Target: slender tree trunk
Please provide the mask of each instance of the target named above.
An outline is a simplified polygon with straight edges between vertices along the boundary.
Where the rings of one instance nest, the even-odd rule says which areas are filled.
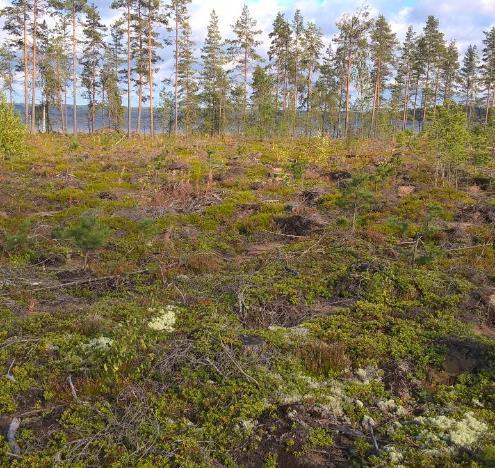
[[[351,76],[351,53],[349,50],[347,59],[346,82],[346,90],[345,113],[345,136],[347,139],[349,132],[349,128],[350,106],[350,98]]]
[[[440,77],[437,69],[436,73],[435,82],[434,97],[433,106],[433,111],[436,112],[437,104],[438,93],[439,87],[439,83]]]
[[[179,63],[179,28],[178,7],[176,4],[175,15],[175,65],[174,88],[174,134],[177,135],[178,133],[178,98],[179,76],[179,69],[178,71]]]
[[[27,0],[24,0],[23,5],[23,56],[24,78],[24,122],[27,128],[29,120],[29,106],[28,83],[29,79],[28,76],[29,72],[28,67],[28,54],[27,31],[28,22],[27,13]]]
[[[427,115],[428,97],[429,88],[430,70],[430,65],[428,64],[426,72],[425,81],[423,92],[422,100],[423,102],[423,115],[422,119],[421,128],[423,131],[426,120]]]
[[[92,95],[93,93],[92,100],[92,117],[91,115],[92,121],[92,134],[95,130],[96,122],[96,69],[97,68],[93,67],[92,74]]]
[[[245,48],[244,53],[244,63],[243,65],[244,67],[243,71],[244,83],[243,106],[242,117],[243,132],[245,135],[246,131],[246,127],[247,107],[247,101],[248,85],[247,81],[248,67],[248,53],[247,48]]]
[[[153,97],[154,90],[153,73],[152,53],[153,39],[153,26],[151,16],[151,2],[149,2],[148,13],[148,71],[149,75],[148,79],[149,83],[149,106],[150,128],[150,134],[153,138],[154,134],[154,120]]]
[[[370,129],[370,136],[374,135],[375,120],[377,111],[377,106],[379,91],[379,85],[381,77],[380,73],[381,67],[381,62],[379,61],[377,68],[377,74],[376,74],[374,91],[373,100],[372,113]]]
[[[419,89],[419,77],[418,80],[416,82],[415,94],[413,108],[413,114],[412,118],[413,130],[416,130],[416,119],[417,101]]]
[[[491,80],[488,84],[487,95],[486,104],[485,119],[484,121],[486,125],[488,122],[489,114],[491,99],[491,84],[492,86]]]
[[[342,77],[341,76],[339,87],[339,102],[337,119],[337,123],[336,134],[334,131],[334,136],[339,137],[340,137],[341,129],[342,108],[343,102],[343,94],[344,90]]]
[[[73,94],[73,133],[76,137],[78,131],[77,112],[77,52],[76,22],[76,9],[75,0],[72,0],[72,52],[73,56],[72,65],[72,78],[73,84],[72,88]]]
[[[466,107],[467,121],[468,127],[470,126],[471,114],[470,97],[471,85],[469,80],[468,80],[466,92]]]
[[[185,109],[184,128],[184,132],[187,137],[189,133],[189,128],[191,116],[190,101],[190,88],[189,90],[190,84],[189,70],[187,66],[187,68],[185,80]]]
[[[309,68],[308,71],[308,85],[307,83],[308,89],[307,97],[306,116],[306,128],[305,132],[307,137],[310,133],[309,130],[310,124],[310,120],[311,102],[310,104],[311,96],[311,76],[312,76],[311,72],[311,68]]]
[[[45,133],[46,131],[46,100],[45,102],[42,98],[42,120],[41,129],[42,133]]]
[[[407,69],[406,76],[406,80],[404,92],[403,108],[402,125],[402,130],[405,130],[407,125],[407,116],[409,97],[409,88],[410,74],[409,69]]]
[[[138,106],[137,123],[136,130],[139,135],[141,132],[141,124],[142,108],[143,86],[143,79],[141,71],[138,78],[139,79],[138,94]]]
[[[68,114],[67,95],[67,86],[65,82],[64,85],[64,129],[64,133],[67,133],[68,125]]]
[[[34,0],[33,5],[33,22],[32,45],[32,84],[32,94],[31,127],[31,132],[34,133],[36,129],[35,130],[36,120],[36,83],[37,75],[36,77],[37,67],[37,7],[37,0]]]
[[[127,3],[127,136],[130,137],[131,135],[131,40],[130,27],[131,15],[130,10],[131,0],[128,0]]]
[[[142,116],[143,94],[143,69],[142,63],[143,49],[142,26],[142,20],[141,3],[139,0],[138,3],[137,19],[138,25],[138,61],[137,65],[138,71],[138,110],[136,131],[139,135],[141,132],[141,120]]]
[[[297,111],[298,89],[298,64],[299,66],[298,59],[299,59],[298,54],[298,42],[296,39],[295,48],[295,54],[294,77],[294,87],[293,110],[293,122],[292,135],[295,136],[297,123]]]

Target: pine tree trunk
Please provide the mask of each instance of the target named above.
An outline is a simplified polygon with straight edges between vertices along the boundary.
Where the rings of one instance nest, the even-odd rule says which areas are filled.
[[[139,135],[141,132],[141,126],[142,106],[143,86],[142,74],[140,72],[139,74],[139,78],[138,97],[138,106],[137,125],[136,130]]]
[[[149,75],[148,79],[149,83],[149,99],[150,101],[149,106],[150,128],[150,134],[153,138],[154,134],[154,119],[153,98],[154,86],[153,79],[152,46],[153,40],[152,36],[153,32],[152,30],[151,9],[151,2],[149,2],[148,17],[148,71]]]
[[[491,99],[491,85],[492,85],[491,81],[488,83],[487,96],[486,104],[485,119],[484,121],[486,125],[488,122],[489,114]]]
[[[78,131],[77,114],[77,71],[76,42],[77,41],[76,34],[76,11],[75,0],[72,0],[72,51],[73,55],[72,68],[73,92],[73,133],[76,137]]]
[[[179,69],[178,71],[179,63],[179,37],[178,8],[176,5],[175,18],[175,59],[174,96],[174,134],[177,135],[178,133],[178,98],[179,76]]]
[[[343,86],[342,79],[340,79],[339,90],[339,104],[338,108],[337,125],[337,131],[333,134],[337,137],[339,137],[341,132],[341,120],[342,114],[343,94],[344,91]]]
[[[311,70],[309,67],[308,72],[308,92],[307,97],[306,118],[306,128],[305,133],[307,137],[310,133],[309,129],[310,125],[310,115],[311,107],[310,103],[311,97]]]
[[[131,42],[130,23],[131,19],[130,8],[131,0],[128,0],[127,3],[127,136],[130,137],[131,135]]]
[[[28,75],[29,71],[28,56],[27,31],[28,22],[27,15],[27,0],[24,0],[23,5],[23,56],[24,78],[24,124],[28,127],[29,117],[29,107],[28,84]]]
[[[298,41],[296,41],[295,46],[295,55],[294,78],[294,88],[293,111],[293,124],[292,135],[295,136],[297,123],[297,110],[298,88]]]
[[[35,132],[36,118],[36,83],[37,75],[36,77],[37,59],[37,0],[34,0],[33,5],[33,22],[32,45],[32,84],[32,95],[31,126],[31,132],[34,133]]]
[[[345,136],[347,139],[349,132],[349,128],[350,106],[350,97],[351,75],[351,53],[349,50],[347,59],[346,76],[346,90],[345,113]]]
[[[248,87],[247,81],[248,67],[248,57],[247,48],[245,48],[244,55],[244,68],[243,72],[244,76],[244,84],[243,105],[243,109],[242,120],[243,132],[245,135],[246,131],[246,127],[247,107],[247,95],[248,91],[247,87]]]
[[[92,100],[92,124],[91,122],[92,128],[91,130],[92,134],[95,130],[96,120],[96,69],[97,68],[93,67],[92,74],[93,74],[92,79],[92,95],[93,93]]]
[[[379,90],[379,83],[381,78],[380,76],[381,62],[379,61],[377,68],[377,72],[375,80],[374,92],[373,99],[372,113],[370,129],[370,136],[373,136],[374,134],[375,121],[377,109],[377,105]]]
[[[406,80],[404,92],[403,110],[402,123],[402,130],[405,130],[407,126],[407,114],[409,98],[409,89],[410,73],[408,68],[406,75]]]
[[[434,103],[433,111],[436,112],[437,104],[438,93],[439,87],[439,81],[440,77],[438,71],[436,73],[435,83],[434,98],[433,104]]]
[[[419,89],[419,78],[418,81],[416,83],[415,94],[413,108],[413,114],[412,118],[413,130],[416,130],[416,119],[417,101]]]
[[[64,84],[64,133],[67,133],[68,125],[68,114],[67,95],[67,86],[65,82]]]
[[[426,121],[427,114],[428,98],[428,89],[429,85],[430,69],[430,65],[428,64],[426,73],[425,82],[422,99],[423,103],[423,116],[422,121],[421,128],[423,131]]]

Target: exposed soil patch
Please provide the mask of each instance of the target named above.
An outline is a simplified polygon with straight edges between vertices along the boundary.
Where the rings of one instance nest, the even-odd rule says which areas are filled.
[[[260,441],[255,450],[237,454],[241,466],[255,468],[263,466],[269,454],[277,456],[278,466],[292,468],[327,467],[344,467],[349,466],[350,452],[356,438],[365,435],[344,423],[340,423],[330,411],[318,406],[311,407],[298,403],[279,407],[275,414],[267,414],[258,420],[258,429],[257,434]],[[331,447],[312,447],[307,445],[308,439],[311,429],[316,427],[328,429],[332,433],[333,443]]]
[[[284,234],[292,236],[306,236],[310,234],[315,230],[322,226],[321,224],[311,218],[296,214],[289,216],[276,218],[275,221],[276,224]]]

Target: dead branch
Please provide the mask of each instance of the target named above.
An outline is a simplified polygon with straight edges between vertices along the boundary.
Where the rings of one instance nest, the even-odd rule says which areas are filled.
[[[22,453],[21,452],[20,448],[16,441],[16,433],[20,426],[21,421],[19,417],[14,417],[11,422],[8,429],[7,436],[7,440],[11,448],[14,455],[18,456]]]
[[[82,280],[78,280],[57,285],[50,286],[34,289],[29,292],[37,292],[47,290],[61,289],[63,288],[77,286],[84,284],[90,284],[92,283],[109,281],[126,277],[135,275],[149,272],[149,269],[143,269],[123,274],[103,277],[97,278],[91,278]]]
[[[227,356],[235,366],[241,373],[243,375],[250,381],[256,385],[257,387],[261,387],[258,381],[243,370],[235,359],[230,353],[227,347],[222,342],[222,348],[224,349],[225,353]]]
[[[69,375],[67,378],[68,383],[70,387],[71,391],[73,397],[76,402],[80,402],[80,400],[78,396],[74,384],[73,386],[72,377],[69,373]]]
[[[19,339],[15,336],[8,339],[3,343],[0,345],[0,349],[3,349],[11,345],[28,342],[37,342],[41,340],[40,338],[20,339]]]
[[[479,248],[482,248],[492,246],[494,245],[493,242],[489,242],[491,243],[480,244],[472,246],[462,247],[447,249],[446,252],[450,252],[467,250]]]
[[[11,370],[15,362],[15,359],[13,359],[7,371],[6,375],[7,379],[11,380],[12,382],[16,382],[15,378],[14,377],[11,373]]]

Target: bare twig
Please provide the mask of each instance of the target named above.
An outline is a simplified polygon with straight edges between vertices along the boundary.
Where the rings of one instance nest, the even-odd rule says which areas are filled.
[[[69,373],[69,375],[67,378],[68,383],[70,387],[71,391],[73,397],[76,402],[80,402],[80,400],[78,396],[74,384],[73,386],[72,377]]]

